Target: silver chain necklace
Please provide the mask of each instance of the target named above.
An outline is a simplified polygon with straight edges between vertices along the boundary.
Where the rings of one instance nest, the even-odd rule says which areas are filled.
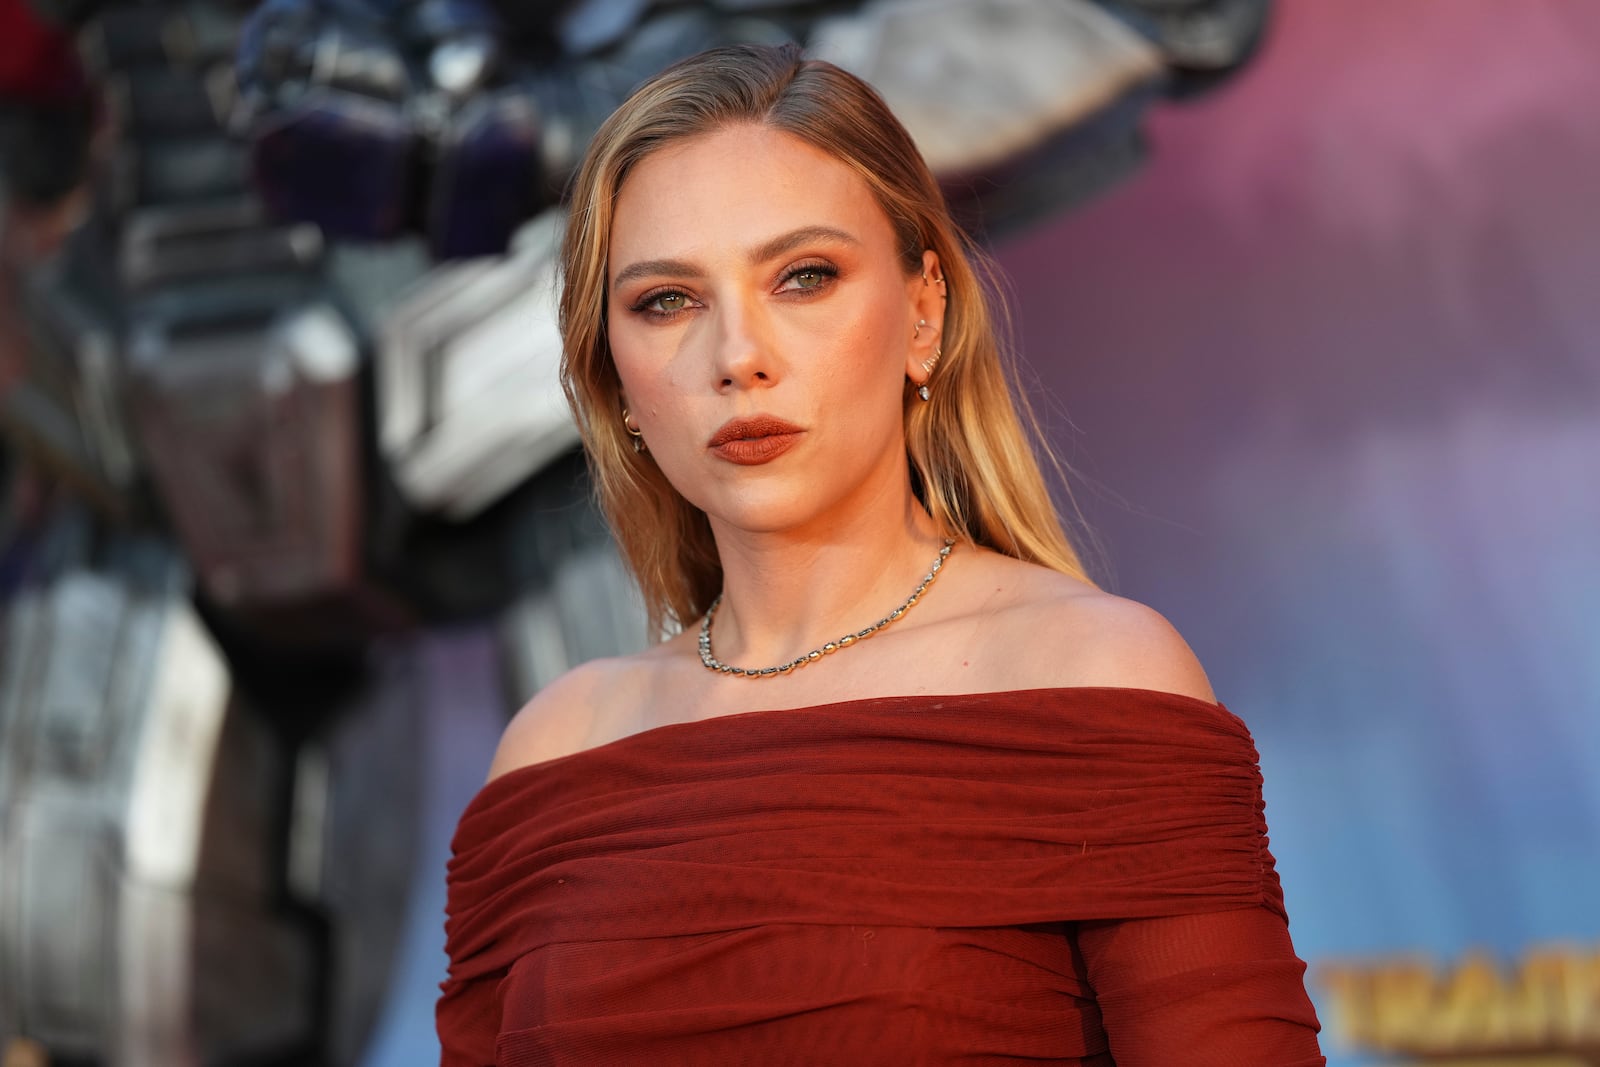
[[[701,623],[698,642],[700,658],[706,669],[724,674],[752,678],[770,677],[790,672],[867,638],[901,618],[918,600],[937,576],[955,543],[954,539],[946,539],[937,557],[917,587],[903,603],[888,615],[872,625],[858,632],[847,634],[781,665],[764,668],[742,668],[725,664],[715,658],[711,648],[711,629],[712,621],[722,598],[720,592],[709,607]]]

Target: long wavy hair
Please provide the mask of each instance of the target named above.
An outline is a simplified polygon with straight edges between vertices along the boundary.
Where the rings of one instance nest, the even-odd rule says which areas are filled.
[[[1010,387],[995,314],[999,301],[988,260],[952,220],[941,190],[908,133],[869,84],[829,63],[805,59],[797,45],[777,47],[737,46],[715,49],[682,61],[642,85],[598,130],[575,177],[563,247],[559,322],[563,340],[562,385],[577,420],[601,506],[643,594],[653,630],[685,626],[706,612],[722,585],[722,569],[707,517],[674,489],[648,454],[635,453],[622,419],[621,386],[607,340],[607,265],[616,198],[633,167],[651,153],[669,144],[738,124],[759,124],[789,133],[855,169],[889,217],[907,275],[920,272],[924,249],[936,251],[948,289],[942,359],[934,372],[931,401],[921,402],[909,380],[903,398],[906,447],[918,498],[946,535],[1082,578],[1086,573],[1054,507],[1033,448],[1044,446],[1031,412]]]

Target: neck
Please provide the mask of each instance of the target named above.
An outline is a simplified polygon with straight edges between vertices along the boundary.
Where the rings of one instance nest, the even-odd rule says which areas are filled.
[[[737,530],[712,523],[725,578],[712,632],[716,658],[741,667],[762,668],[786,662],[842,635],[868,627],[902,604],[920,582],[944,544],[941,534],[908,489],[901,507],[871,509],[844,523],[834,521],[811,529],[764,532]]]

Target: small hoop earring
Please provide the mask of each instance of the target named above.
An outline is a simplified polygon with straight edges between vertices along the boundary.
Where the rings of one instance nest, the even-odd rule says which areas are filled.
[[[919,337],[921,329],[925,328],[927,324],[925,319],[921,319],[914,328],[913,340],[915,340]]]
[[[633,449],[638,455],[646,452],[647,448],[642,436],[642,430],[631,425],[628,420],[629,416],[628,409],[624,407],[622,411],[622,417],[625,429],[630,436]]]

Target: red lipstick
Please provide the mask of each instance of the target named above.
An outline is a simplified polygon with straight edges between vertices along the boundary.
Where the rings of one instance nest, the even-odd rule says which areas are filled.
[[[767,462],[786,452],[797,443],[804,431],[799,427],[768,414],[736,418],[724,424],[708,442],[708,448],[721,458],[739,465],[755,465]]]

